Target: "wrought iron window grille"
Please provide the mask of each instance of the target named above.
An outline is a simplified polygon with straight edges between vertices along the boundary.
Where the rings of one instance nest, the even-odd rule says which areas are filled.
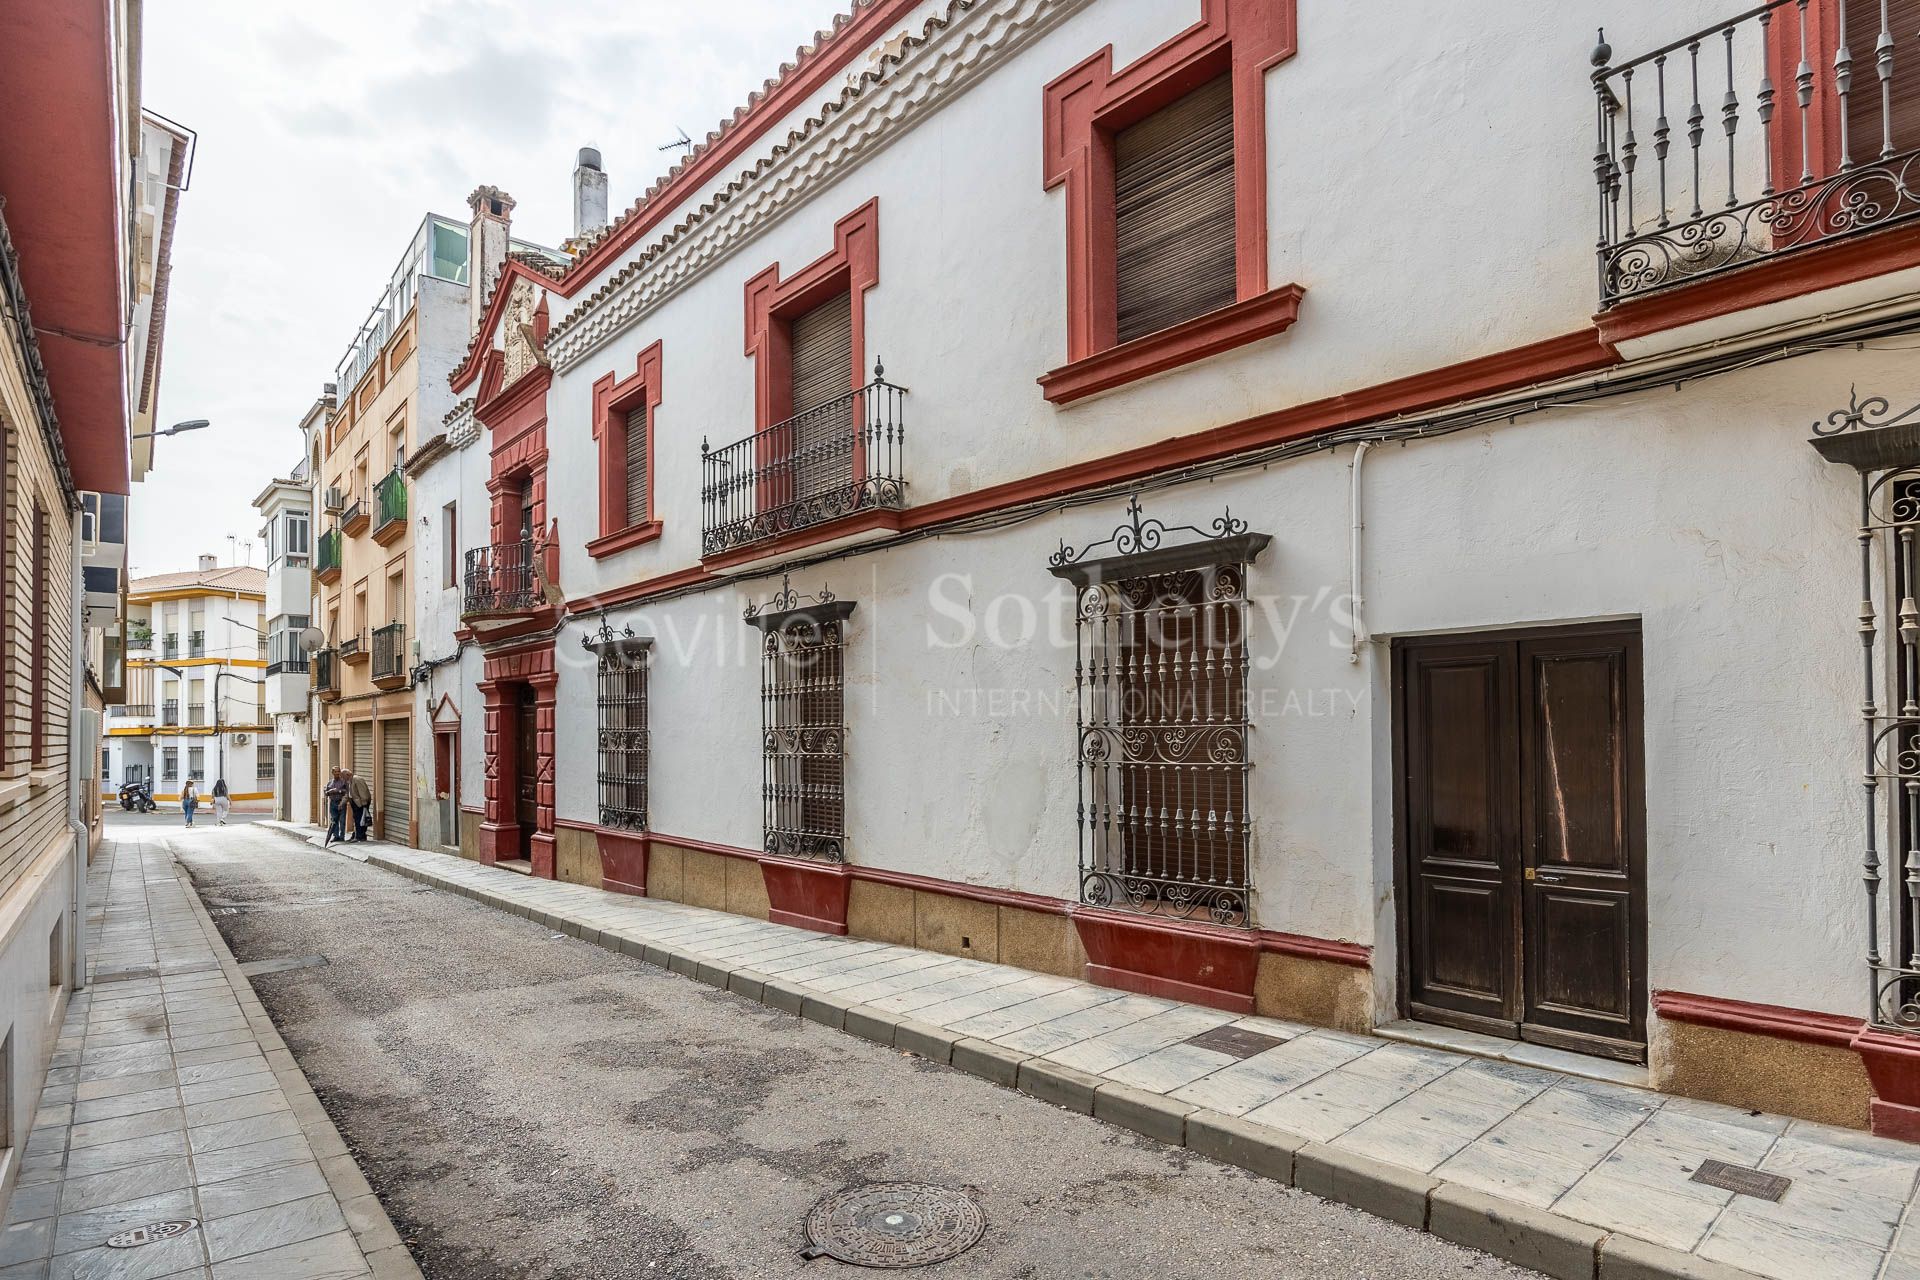
[[[781,589],[765,604],[750,603],[743,612],[744,621],[762,631],[763,848],[771,854],[836,862],[846,861],[844,786],[845,769],[844,676],[845,626],[856,602],[840,600],[827,588],[811,596],[796,592],[784,576]]]
[[[1247,570],[1271,541],[1225,511],[1205,529],[1144,518],[1136,495],[1113,534],[1074,550],[1063,542],[1050,559],[1050,571],[1077,588],[1075,667],[1080,896],[1089,905],[1225,925],[1251,926],[1251,819],[1248,796],[1249,755]],[[1169,535],[1193,534],[1192,539],[1173,543]]]
[[[603,827],[642,832],[649,829],[648,792],[649,749],[648,706],[651,637],[638,635],[628,626],[616,632],[603,612],[599,631],[582,637],[583,648],[597,656],[598,821]]]
[[[716,449],[702,439],[703,555],[714,556],[744,545],[871,509],[899,509],[905,507],[904,446],[904,400],[908,390],[883,380],[884,368],[876,361],[873,378],[868,384]]]
[[[1861,397],[1850,387],[1848,404],[1813,424],[1812,446],[1828,461],[1852,467],[1860,476],[1859,530],[1861,603],[1858,624],[1863,651],[1864,817],[1863,885],[1867,902],[1868,1018],[1877,1027],[1920,1034],[1920,544],[1920,402],[1897,413],[1884,395]]]

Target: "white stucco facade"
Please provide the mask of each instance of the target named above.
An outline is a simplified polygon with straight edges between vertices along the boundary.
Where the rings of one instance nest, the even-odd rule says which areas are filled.
[[[515,276],[548,313],[538,481],[559,567],[536,628],[471,630],[459,589],[421,573],[418,768],[431,787],[437,717],[458,723],[458,798],[470,829],[488,810],[487,695],[511,655],[551,646],[553,730],[541,764],[557,829],[602,829],[595,659],[580,642],[603,622],[651,637],[647,819],[655,843],[752,857],[764,848],[761,635],[741,618],[783,586],[854,602],[845,644],[845,856],[855,868],[1078,905],[1081,895],[1073,593],[1048,572],[1051,554],[1108,537],[1136,492],[1148,518],[1204,530],[1225,510],[1271,540],[1249,573],[1250,925],[1267,934],[1363,949],[1371,1024],[1405,1016],[1408,946],[1397,653],[1412,639],[1613,622],[1638,627],[1645,988],[1864,1017],[1866,919],[1860,882],[1858,482],[1806,444],[1855,385],[1920,396],[1901,341],[1844,337],[1860,318],[1920,317],[1914,282],[1889,277],[1702,326],[1613,344],[1595,331],[1592,31],[1603,20],[1616,44],[1650,49],[1726,16],[1719,3],[1519,7],[1478,0],[1451,14],[1474,40],[1435,40],[1425,25],[1303,5],[1296,53],[1266,73],[1266,280],[1305,289],[1297,322],[1281,333],[1065,404],[1047,400],[1037,380],[1068,362],[1066,196],[1041,180],[1047,85],[1110,43],[1115,69],[1155,51],[1214,9],[1195,0],[983,0],[960,12],[925,5],[901,28],[926,37],[836,108],[838,77],[601,268],[552,286]],[[906,509],[896,527],[818,542],[786,541],[759,561],[702,557],[702,454],[755,431],[755,360],[742,350],[743,286],[772,265],[783,281],[835,248],[836,223],[877,201],[877,281],[864,293],[863,351],[906,389]],[[604,484],[595,395],[635,373],[660,344],[649,462],[655,535],[595,554]],[[497,431],[456,411],[445,452],[416,478],[421,563],[443,564],[446,530],[474,549],[498,535]],[[478,379],[459,393],[505,402],[512,387]],[[497,355],[516,339],[497,323],[481,335]]]

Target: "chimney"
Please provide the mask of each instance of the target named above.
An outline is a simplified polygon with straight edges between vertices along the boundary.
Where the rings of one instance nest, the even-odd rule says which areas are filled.
[[[494,186],[481,185],[468,198],[471,215],[468,251],[470,335],[477,332],[484,304],[505,262],[509,246],[511,214],[515,202],[511,196]]]
[[[211,571],[218,567],[217,555],[203,554],[198,557],[198,571]]]
[[[592,147],[582,147],[578,154],[578,161],[573,177],[573,235],[576,240],[595,235],[607,226],[609,205],[608,178],[603,169],[600,151]]]

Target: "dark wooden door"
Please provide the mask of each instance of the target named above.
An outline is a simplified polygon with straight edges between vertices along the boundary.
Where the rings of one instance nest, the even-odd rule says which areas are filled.
[[[1402,643],[1398,651],[1408,1002],[1413,1016],[1499,1035],[1629,1059],[1644,1058],[1645,884],[1639,633],[1635,626],[1606,625]]]
[[[523,685],[517,702],[515,731],[518,745],[517,765],[516,820],[529,837],[537,828],[538,748],[537,715],[534,689]]]

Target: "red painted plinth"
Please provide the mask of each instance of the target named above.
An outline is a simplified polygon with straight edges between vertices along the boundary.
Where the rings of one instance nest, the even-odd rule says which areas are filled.
[[[602,886],[605,890],[639,896],[647,896],[648,844],[646,835],[602,830],[596,833],[597,845],[601,860]]]
[[[1864,1027],[1853,1038],[1851,1046],[1861,1057],[1875,1094],[1870,1107],[1870,1125],[1874,1134],[1911,1141],[1920,1141],[1920,1038]]]
[[[847,934],[847,911],[851,874],[844,865],[765,856],[761,862],[770,905],[770,919],[774,922],[835,935]]]
[[[1254,989],[1260,949],[1258,940],[1246,932],[1190,922],[1180,922],[1080,906],[1069,911],[1089,959],[1085,972],[1088,980],[1104,986],[1246,1014],[1254,1012]]]
[[[537,832],[528,839],[528,855],[533,876],[540,878],[554,879],[556,866],[556,836],[546,832]]]
[[[483,822],[479,827],[477,841],[478,861],[490,865],[503,861],[515,860],[521,857],[522,832],[518,824]]]

